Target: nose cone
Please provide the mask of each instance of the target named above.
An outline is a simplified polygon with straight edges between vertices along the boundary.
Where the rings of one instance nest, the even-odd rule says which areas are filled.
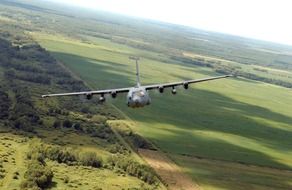
[[[137,98],[133,98],[133,102],[136,104],[140,103],[140,99],[136,97]]]
[[[129,99],[128,104],[129,107],[135,108],[144,107],[145,105],[149,105],[150,104],[150,100],[148,99],[145,100],[145,98],[137,96],[133,96],[131,97],[133,98]]]

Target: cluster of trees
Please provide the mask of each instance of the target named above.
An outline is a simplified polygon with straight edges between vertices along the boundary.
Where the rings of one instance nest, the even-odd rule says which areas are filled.
[[[3,67],[9,69],[5,71],[4,76],[9,80],[17,79],[36,83],[49,85],[51,83],[51,79],[40,66],[35,63],[42,62],[48,63],[52,62],[54,63],[55,61],[46,51],[37,44],[26,45],[20,48],[19,46],[14,46],[9,42],[5,40],[0,38],[0,50],[2,50],[2,54],[0,62]]]
[[[2,62],[2,66],[8,68],[14,68],[15,70],[31,72],[38,73],[43,73],[44,71],[42,69],[35,65],[25,64],[24,64],[21,62],[14,59],[14,61],[10,61]]]
[[[37,107],[32,99],[33,94],[30,91],[36,87],[48,85],[48,88],[55,89],[55,86],[59,86],[61,89],[74,90],[83,90],[87,89],[82,81],[72,78],[70,74],[61,67],[46,51],[37,44],[31,43],[29,45],[13,46],[11,42],[0,38],[0,67],[2,67],[4,71],[4,83],[6,87],[5,89],[10,89],[13,100],[13,105],[9,99],[7,94],[3,89],[0,93],[0,119],[10,119],[4,123],[17,129],[35,133],[35,127],[43,124],[41,117],[44,115],[55,116],[61,115],[67,117],[69,114],[68,110],[85,112],[89,115],[98,113],[99,112],[97,108],[88,105],[90,102],[82,102],[77,98],[60,98],[57,104],[64,109],[60,109],[53,107],[49,108],[47,113],[45,113]],[[73,128],[77,130],[91,135],[97,137],[110,140],[112,135],[110,130],[101,127],[99,128],[94,128],[88,125],[82,125],[78,122],[73,122],[68,119],[61,121],[55,120],[53,127],[58,128],[62,126],[66,128]],[[26,82],[33,82],[34,84],[29,84]],[[72,104],[73,100],[77,103]],[[90,100],[93,102],[96,100]]]
[[[50,186],[52,182],[53,177],[53,173],[51,169],[43,163],[37,160],[33,160],[29,161],[27,170],[25,174],[25,179],[21,184],[21,189],[26,190],[32,190],[30,189],[37,190],[41,190],[46,188]]]
[[[24,179],[21,184],[21,189],[25,190],[29,190],[31,189],[36,190],[40,190],[48,188],[52,183],[52,180],[54,175],[52,170],[46,165],[45,158],[35,147],[35,143],[39,143],[36,141],[32,141],[30,145],[30,152],[27,153],[28,162],[27,169],[24,176]]]
[[[0,95],[1,100],[0,107],[1,111],[0,118],[9,119],[9,124],[18,129],[22,129],[26,131],[33,132],[33,127],[41,123],[40,115],[38,115],[41,111],[37,109],[32,100],[32,94],[30,93],[33,86],[26,83],[27,82],[33,82],[35,86],[42,85],[42,86],[47,85],[51,87],[54,84],[59,84],[62,89],[75,90],[85,89],[84,82],[73,79],[68,72],[58,65],[56,60],[44,49],[36,43],[32,42],[18,46],[13,45],[10,41],[0,38],[0,65],[4,70],[4,81],[3,81],[7,88],[5,89],[11,89],[14,94],[16,102],[12,108],[7,95],[4,91]],[[69,99],[61,99],[60,106],[72,110],[80,110],[83,106],[76,101],[78,105],[72,105],[72,101]],[[53,111],[49,110],[48,115],[58,115],[56,114],[68,115],[68,112],[64,113],[57,110]],[[20,42],[22,39],[20,36],[19,38]],[[23,86],[30,86],[28,88]]]
[[[29,158],[33,157],[36,153],[40,158],[46,158],[59,163],[64,163],[68,165],[77,165],[90,166],[95,168],[99,168],[103,166],[103,161],[101,157],[96,154],[96,152],[85,152],[76,150],[71,148],[67,148],[59,146],[53,145],[47,145],[37,140],[33,140],[32,142],[33,146],[28,154],[28,158]]]
[[[49,88],[51,93],[59,91],[70,91],[89,90],[83,82],[77,79],[74,79],[69,72],[64,69],[47,51],[38,44],[20,35],[16,37],[11,36],[6,39],[1,38],[1,31],[0,33],[0,66],[4,68],[4,74],[6,81],[14,81],[19,85],[24,86],[46,86],[48,90]],[[88,106],[89,102],[82,102],[76,97],[71,97],[69,98],[62,98],[58,99],[59,106],[68,110],[80,111],[82,112],[86,111],[89,114],[95,114],[103,112],[103,110],[99,108],[93,108],[92,104]],[[98,100],[95,98],[89,101],[94,104],[98,104]],[[17,43],[12,38],[18,38]],[[84,107],[90,107],[90,109],[83,109]],[[10,41],[14,41],[13,46]],[[73,100],[75,103],[71,104]],[[29,84],[25,82],[30,82]]]
[[[0,85],[0,120],[4,119],[8,119],[9,113],[9,109],[11,105],[11,101],[8,95],[5,91],[1,90],[3,89]]]
[[[42,124],[38,111],[35,108],[31,99],[31,96],[27,88],[14,83],[15,82],[9,81],[10,92],[13,93],[13,102],[12,104],[12,100],[4,90],[8,88],[7,87],[3,88],[1,86],[0,93],[0,119],[6,120],[10,121],[5,123],[8,123],[6,124],[17,129],[21,129],[25,131],[32,132],[33,132],[33,126],[37,125]]]
[[[268,73],[268,70],[266,69],[257,68],[253,68],[253,70],[262,72],[267,73]]]
[[[131,158],[120,155],[115,155],[108,158],[106,167],[108,167],[112,169],[119,169],[125,172],[129,175],[136,177],[151,185],[157,184],[159,181],[153,169],[146,165],[142,164],[139,163],[132,159]]]
[[[56,83],[63,86],[68,86],[66,87],[70,86],[73,91],[76,91],[89,90],[85,88],[84,85],[83,81],[78,80],[71,78],[60,78],[62,79],[57,79]]]
[[[153,150],[157,150],[151,143],[140,135],[134,132],[130,128],[126,126],[122,126],[117,129],[118,131],[123,137],[132,147],[133,148],[137,150],[139,148]]]
[[[119,154],[128,155],[132,152],[125,147],[125,146],[120,143],[115,143],[110,145],[107,147],[107,149],[108,151],[113,154]]]
[[[54,58],[43,48],[38,44],[32,41],[29,42],[31,43],[25,44],[21,44],[21,46],[17,45],[13,46],[11,42],[3,38],[0,38],[0,46],[1,54],[6,56],[1,56],[0,61],[2,62],[3,66],[7,66],[9,64],[13,64],[12,67],[16,68],[16,69],[29,71],[30,67],[25,66],[17,64],[17,61],[29,61],[32,63],[39,62],[50,63],[54,63],[56,62]],[[17,40],[19,41],[23,40],[21,36],[16,36],[20,39]],[[28,70],[24,68],[27,67],[28,69]],[[29,63],[27,62],[27,64],[31,64]]]
[[[51,84],[51,78],[45,75],[39,74],[29,74],[25,72],[20,73],[15,71],[14,69],[9,69],[4,72],[4,76],[9,80],[13,79],[17,79],[25,81],[37,83],[42,84],[48,85]]]
[[[114,154],[118,154],[116,153],[127,155],[131,152],[125,147],[125,146],[118,141],[110,127],[106,124],[95,125],[93,124],[75,122],[68,119],[66,119],[62,121],[58,119],[54,121],[53,126],[55,128],[62,128],[60,127],[68,128],[72,128],[78,131],[78,132],[87,134],[91,136],[92,137],[97,137],[106,140],[110,144],[107,148],[108,151]],[[130,136],[137,140],[133,140],[133,144],[134,142],[138,145],[137,146],[133,145],[135,147],[140,148],[145,147],[150,147],[150,145],[145,139],[140,136],[138,138],[138,135],[133,133]],[[137,135],[137,139],[133,137]],[[152,148],[147,148],[150,149]]]
[[[47,114],[51,116],[61,115],[68,116],[69,114],[70,113],[66,110],[57,108],[51,108],[53,107],[49,108]]]
[[[78,132],[88,134],[93,137],[97,137],[102,139],[106,139],[109,141],[111,141],[114,136],[114,135],[112,131],[108,125],[104,124],[97,125],[93,124],[86,124],[78,122],[72,121],[69,119],[62,120],[56,119],[53,124],[52,127],[57,128],[63,127],[66,128],[72,128],[78,131]]]
[[[141,148],[145,149],[156,150],[156,149],[153,145],[140,135],[136,133],[133,132],[129,134],[128,137],[129,140],[132,145],[137,148]]]
[[[103,168],[113,169],[127,173],[127,174],[138,178],[149,184],[153,185],[158,183],[159,181],[153,169],[146,165],[137,162],[128,156],[120,154],[116,154],[110,157],[104,162],[101,157],[94,152],[87,151],[85,152],[70,148],[67,148],[55,145],[48,145],[43,143],[39,140],[33,139],[30,144],[30,150],[27,154],[27,158],[30,160],[28,168],[26,175],[26,179],[22,186],[25,187],[30,187],[34,184],[41,188],[48,187],[53,177],[53,173],[47,168],[45,163],[45,159],[48,159],[69,165],[77,165],[88,166],[96,168]]]
[[[12,88],[12,90],[15,96],[15,101],[14,107],[10,109],[9,118],[11,125],[17,129],[19,129],[30,132],[33,132],[33,126],[35,126],[42,123],[38,112],[35,108],[33,103],[31,99],[31,95],[28,89],[29,88],[19,86],[19,85],[14,84]]]
[[[63,121],[63,127],[67,128],[71,128],[73,124],[70,120],[67,119]]]
[[[31,42],[30,44],[26,44],[22,46],[13,46],[9,41],[0,38],[0,65],[8,69],[5,73],[5,75],[9,80],[13,79],[17,79],[30,82],[46,85],[50,85],[53,81],[62,86],[62,88],[75,91],[80,90],[86,90],[85,86],[82,81],[78,80],[72,78],[70,74],[58,65],[56,60],[43,48],[38,44]]]
[[[100,156],[96,156],[98,155],[94,152],[85,152],[79,155],[79,161],[80,161],[82,165],[86,166],[90,166],[95,168],[99,168],[102,167],[103,162]]]
[[[62,148],[58,146],[46,146],[42,145],[40,146],[44,149],[42,150],[38,150],[43,156],[50,159],[51,160],[56,161],[59,163],[64,163],[70,165],[75,165],[77,163],[78,157],[77,153],[72,149],[68,148]]]
[[[38,44],[36,43],[31,43],[33,44],[26,45],[21,48],[21,51],[22,55],[27,57],[27,59],[33,60],[40,63],[49,64],[56,64],[56,60],[43,48]]]
[[[232,74],[235,76],[239,76],[250,79],[264,82],[281,86],[289,88],[292,88],[292,83],[277,79],[270,78],[259,76],[255,74],[248,72],[243,71],[240,66],[229,66],[223,65],[218,61],[211,61],[209,60],[207,61],[203,59],[197,58],[199,59],[193,59],[185,57],[179,56],[171,56],[171,59],[185,63],[191,64],[199,66],[208,67],[214,69],[217,73],[226,74]],[[260,71],[263,72],[267,72],[267,70],[263,69],[255,68],[254,70]]]
[[[154,47],[152,43],[145,43],[132,40],[124,38],[115,37],[111,37],[111,41],[115,43],[117,43],[129,46],[130,47],[131,47],[143,50],[151,51],[157,53],[157,52],[162,53],[164,53],[168,51],[168,49],[167,48],[162,46],[159,44],[155,43]]]
[[[17,49],[12,47],[10,42],[6,40],[0,38],[0,64],[3,65],[10,61],[14,55],[16,50],[14,49]]]
[[[132,131],[128,133],[123,132],[125,131],[119,130],[119,132],[126,140],[132,147],[133,148],[137,150],[140,148],[145,149],[153,150],[157,150],[152,144],[140,135]]]
[[[219,62],[215,62],[209,61],[207,62],[202,58],[193,59],[181,56],[174,56],[174,55],[170,57],[172,59],[176,61],[179,61],[185,63],[194,65],[199,66],[208,67],[213,68],[213,64],[220,64]]]
[[[97,137],[103,139],[107,139],[108,141],[112,141],[114,136],[113,132],[108,125],[100,125],[95,127],[89,126],[87,126],[85,131],[88,133],[90,133],[92,137]]]
[[[248,79],[265,82],[268,83],[277,85],[282,86],[288,88],[292,88],[292,83],[277,79],[270,78],[259,76],[255,74],[247,72],[245,72],[241,70],[231,69],[228,67],[221,66],[221,67],[216,68],[215,71],[222,74],[233,74],[235,76],[240,76]]]

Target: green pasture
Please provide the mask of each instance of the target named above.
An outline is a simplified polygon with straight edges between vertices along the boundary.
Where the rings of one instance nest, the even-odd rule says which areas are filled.
[[[192,177],[192,179],[198,183],[205,190],[218,190],[233,189],[242,190],[253,189],[260,190],[291,189],[292,182],[291,181],[292,174],[288,171],[278,170],[279,169],[264,168],[256,166],[249,166],[247,165],[220,161],[192,158],[184,156],[177,155],[173,158],[182,166],[181,168]]]

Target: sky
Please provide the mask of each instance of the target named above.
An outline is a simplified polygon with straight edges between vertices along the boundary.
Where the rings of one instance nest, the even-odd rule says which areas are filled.
[[[194,27],[200,29],[236,35],[246,37],[292,45],[292,0],[52,0],[55,1],[92,9],[108,11],[132,16],[146,18]]]

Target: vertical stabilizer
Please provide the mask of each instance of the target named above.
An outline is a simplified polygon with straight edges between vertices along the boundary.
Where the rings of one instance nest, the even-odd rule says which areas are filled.
[[[141,86],[140,79],[139,67],[138,60],[141,58],[137,57],[130,56],[129,59],[135,60],[136,64],[136,73],[137,87],[140,87]]]

